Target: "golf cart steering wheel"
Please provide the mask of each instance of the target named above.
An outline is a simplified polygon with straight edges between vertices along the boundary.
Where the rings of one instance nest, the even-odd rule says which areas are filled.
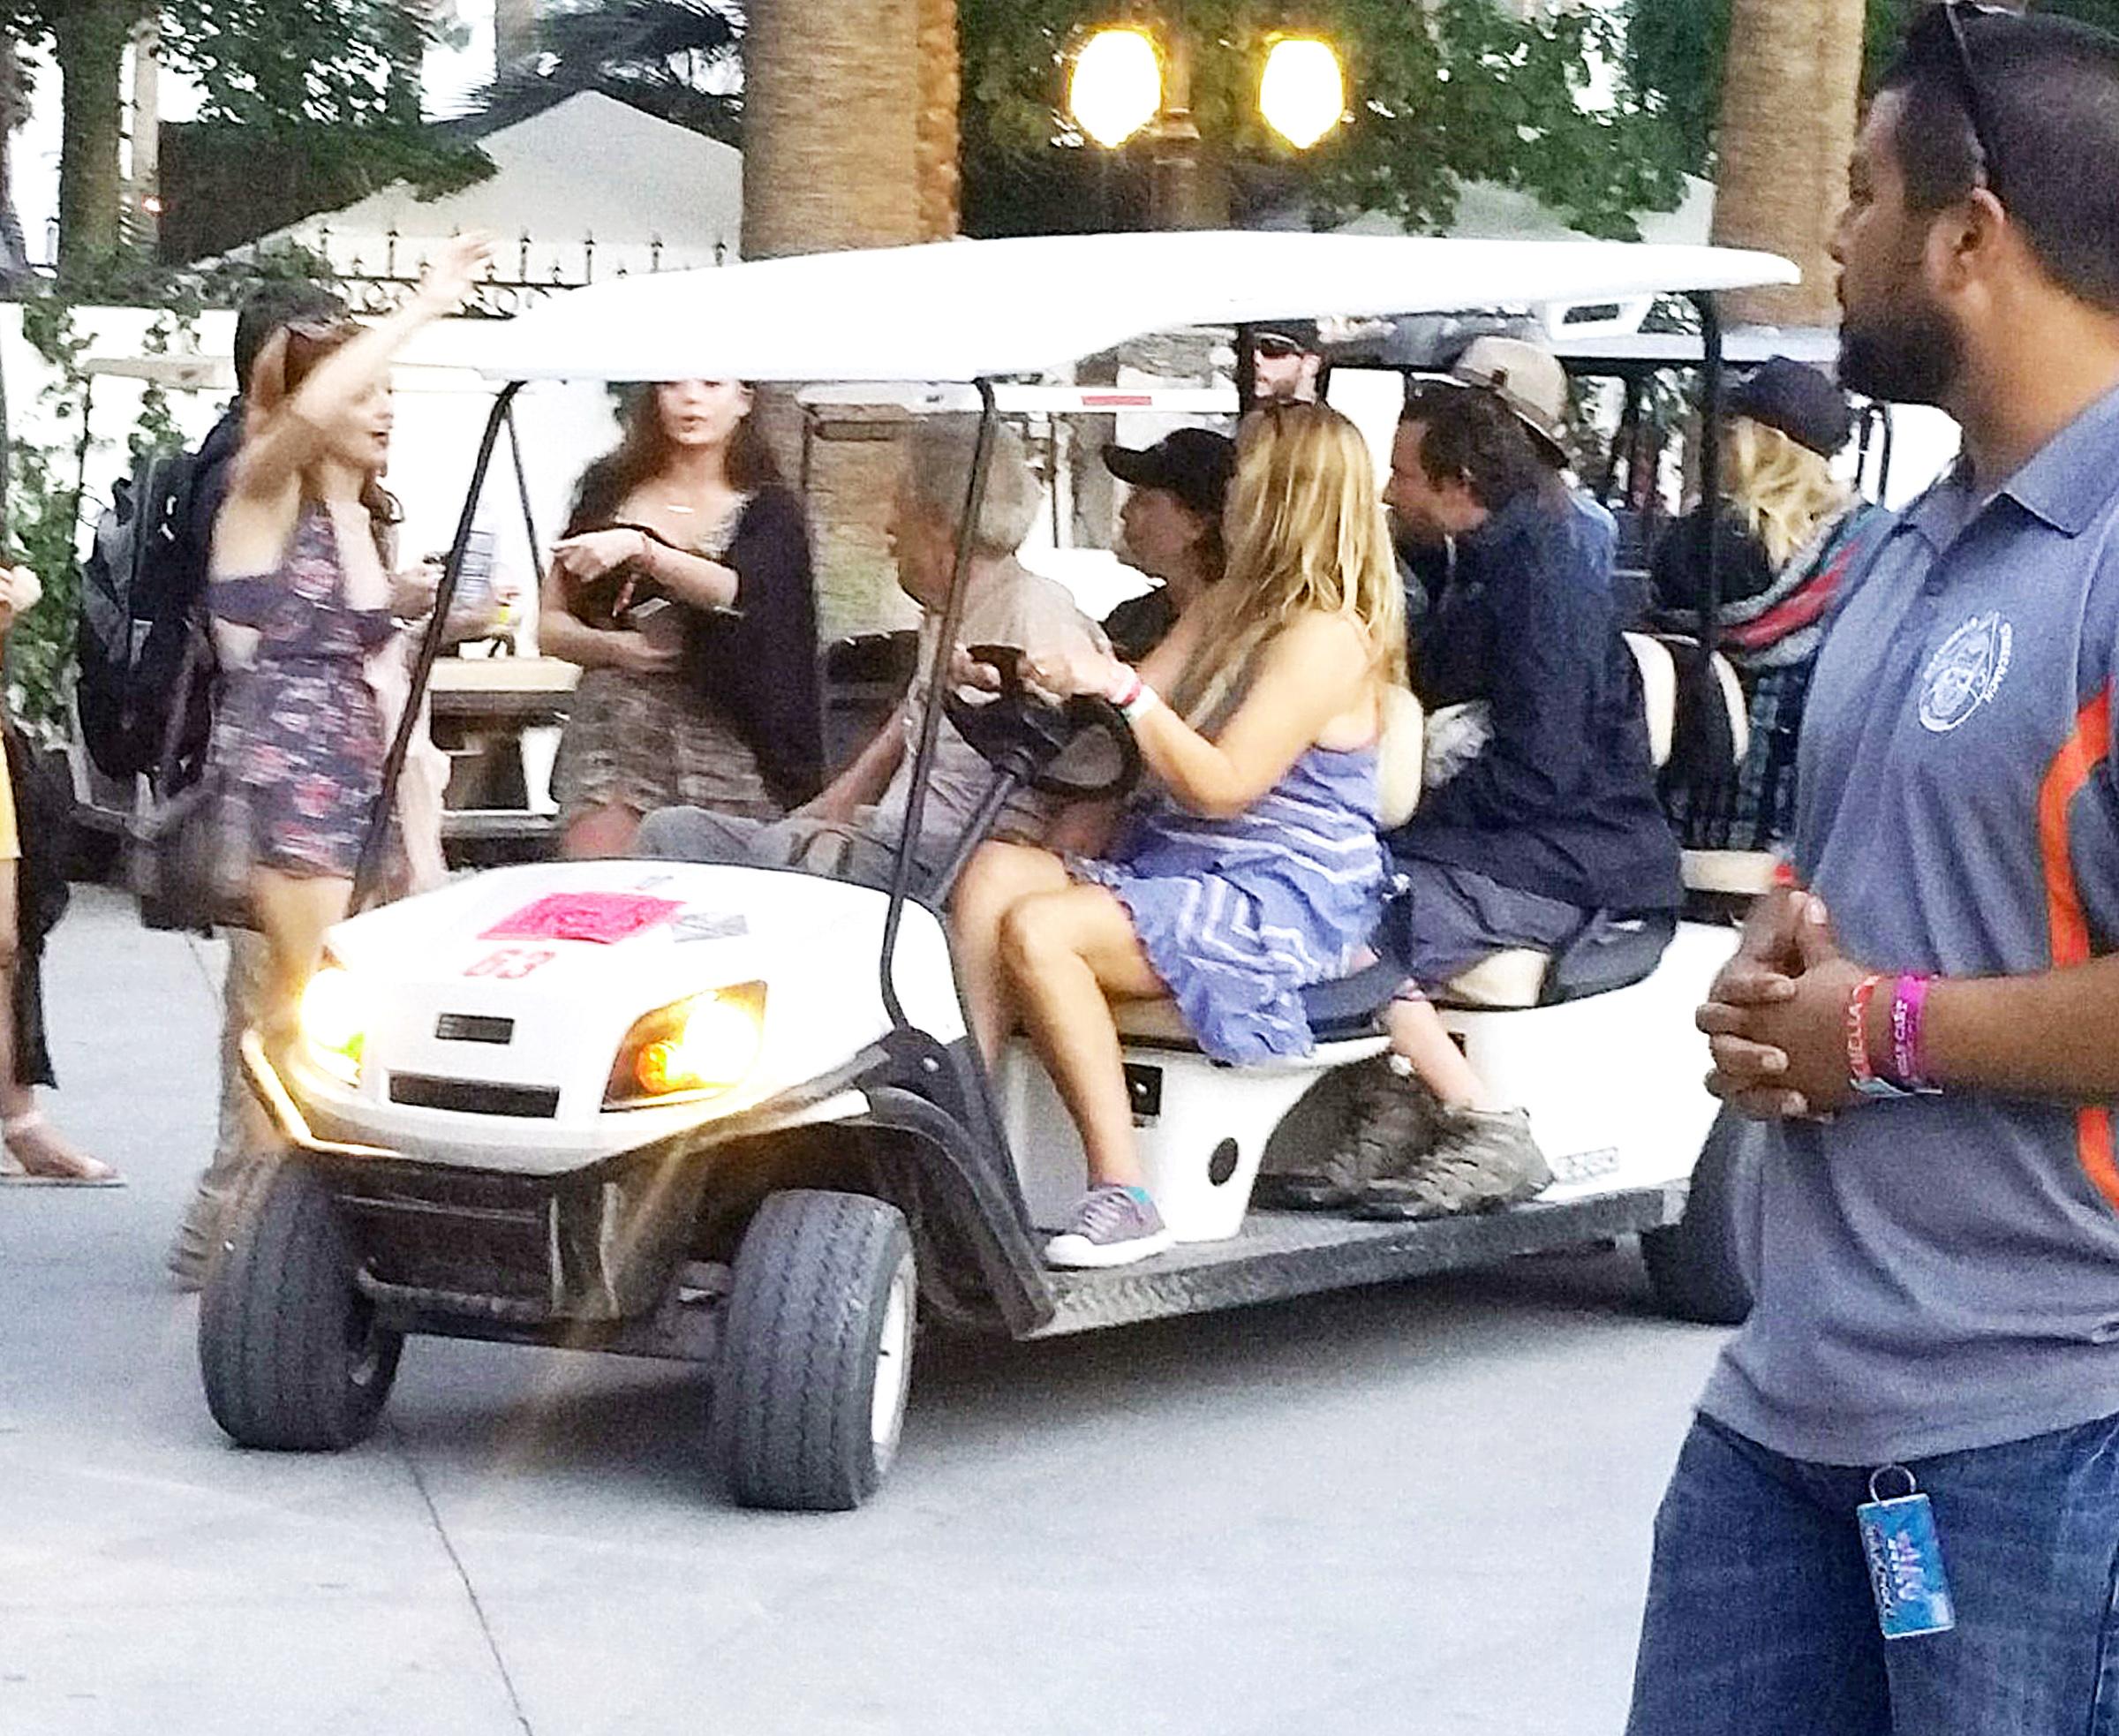
[[[1120,796],[1137,783],[1142,767],[1137,743],[1123,713],[1101,696],[1077,695],[1058,706],[1029,690],[1022,677],[1023,653],[1014,646],[983,645],[967,648],[971,658],[997,670],[1001,683],[999,693],[981,698],[968,698],[952,687],[944,693],[945,714],[966,741],[996,769],[1014,774],[1022,784],[1038,791],[1073,801]]]

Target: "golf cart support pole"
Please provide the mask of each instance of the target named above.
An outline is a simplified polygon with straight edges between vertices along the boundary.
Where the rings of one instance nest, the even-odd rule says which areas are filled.
[[[356,869],[348,913],[358,914],[375,891],[381,869],[396,791],[419,719],[422,704],[443,638],[466,550],[500,434],[523,382],[511,381],[501,389],[486,419],[470,484],[414,664],[404,707],[384,763],[381,789],[373,810]]]
[[[1714,293],[1703,292],[1692,297],[1700,318],[1704,358],[1704,374],[1701,397],[1701,484],[1702,517],[1706,525],[1702,590],[1700,605],[1700,641],[1702,668],[1718,647],[1722,602],[1721,540],[1719,530],[1722,423],[1724,393],[1723,327]]]
[[[982,509],[998,425],[997,396],[992,379],[983,378],[975,382],[981,402],[980,419],[963,512],[960,520],[951,584],[939,626],[922,728],[910,778],[907,809],[894,860],[881,947],[880,985],[884,1005],[894,1027],[909,1024],[894,986],[894,951],[916,861],[915,846],[920,832],[942,721],[941,699],[953,660],[974,550],[972,533]]]

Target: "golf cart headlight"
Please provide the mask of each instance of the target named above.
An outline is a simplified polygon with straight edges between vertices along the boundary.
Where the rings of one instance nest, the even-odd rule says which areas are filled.
[[[755,1063],[762,1047],[765,992],[764,983],[749,983],[703,993],[656,1010],[636,1022],[621,1047],[607,1089],[606,1107],[628,1106],[725,1092],[741,1083]]]
[[[311,1060],[333,1076],[350,1085],[359,1083],[369,1010],[364,994],[350,971],[328,962],[312,977],[304,993],[299,1009],[299,1028]]]

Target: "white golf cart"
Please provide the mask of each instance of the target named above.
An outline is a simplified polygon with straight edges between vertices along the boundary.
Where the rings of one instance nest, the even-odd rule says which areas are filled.
[[[1014,686],[983,706],[954,699],[950,715],[995,768],[992,789],[944,874],[922,881],[902,842],[887,893],[780,871],[632,861],[501,868],[339,925],[287,1052],[245,1040],[248,1069],[288,1148],[248,1186],[207,1281],[199,1334],[204,1386],[215,1420],[242,1445],[317,1450],[351,1445],[376,1421],[407,1334],[428,1332],[710,1362],[716,1453],[735,1499],[773,1508],[847,1508],[874,1491],[895,1452],[919,1317],[1022,1337],[1069,1332],[1410,1276],[1639,1231],[1676,1235],[1712,1110],[1688,1014],[1732,944],[1729,931],[1605,912],[1559,955],[1507,954],[1457,985],[1452,1023],[1482,1072],[1526,1102],[1559,1177],[1540,1201],[1492,1215],[1393,1225],[1247,1209],[1261,1159],[1331,1136],[1334,1074],[1384,1046],[1375,1019],[1396,983],[1386,966],[1309,993],[1316,1053],[1289,1064],[1237,1069],[1208,1061],[1166,1007],[1126,1011],[1127,1060],[1153,1192],[1180,1246],[1120,1272],[1055,1273],[1040,1260],[1040,1233],[1083,1185],[1080,1144],[1038,1064],[1020,1050],[991,1078],[968,1039],[940,906],[956,869],[1018,783],[1081,792],[1122,789],[1138,771],[1129,732],[1100,701],[1050,710]],[[958,381],[993,428],[998,379],[1065,364],[1143,333],[1333,311],[1378,314],[1689,292],[1701,300],[1713,344],[1712,291],[1794,279],[1778,258],[1701,249],[1194,233],[961,243],[642,277],[575,292],[513,322],[489,367],[500,388],[443,586],[444,608],[509,402],[530,379]],[[918,834],[939,712],[916,751],[907,835]],[[1668,736],[1669,663],[1643,650],[1651,702]],[[962,597],[960,569],[938,640],[946,658]],[[983,440],[965,513],[977,511],[991,442]]]

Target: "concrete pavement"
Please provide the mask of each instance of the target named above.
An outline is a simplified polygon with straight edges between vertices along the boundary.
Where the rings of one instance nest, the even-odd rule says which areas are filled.
[[[1488,1273],[1033,1346],[949,1342],[924,1348],[900,1465],[869,1510],[818,1519],[732,1511],[704,1476],[704,1391],[686,1368],[434,1340],[410,1344],[384,1430],[342,1458],[280,1457],[231,1449],[204,1411],[192,1355],[196,1306],[166,1287],[161,1256],[212,1130],[215,948],[140,932],[112,894],[87,891],[56,939],[49,985],[65,1127],[129,1174],[124,1191],[0,1189],[0,1736],[576,1736],[670,1732],[813,1736],[996,1732],[1029,1736],[1370,1736],[1394,1732],[1611,1736],[1622,1723],[1654,1507],[1719,1334],[1654,1319],[1630,1254],[1534,1261]]]

